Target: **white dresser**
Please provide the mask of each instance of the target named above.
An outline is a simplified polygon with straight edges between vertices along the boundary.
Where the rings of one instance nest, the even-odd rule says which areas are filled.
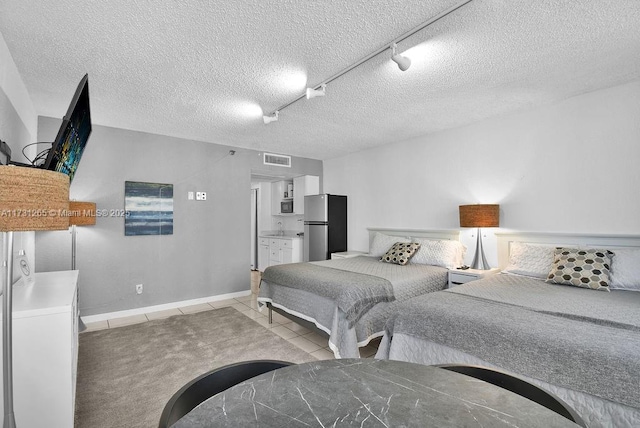
[[[13,368],[14,392],[14,410],[17,427],[73,428],[76,384],[78,346],[77,271],[63,271],[59,272],[35,273],[35,284],[28,286],[15,285],[13,293]],[[0,389],[0,407],[2,407],[2,393]]]

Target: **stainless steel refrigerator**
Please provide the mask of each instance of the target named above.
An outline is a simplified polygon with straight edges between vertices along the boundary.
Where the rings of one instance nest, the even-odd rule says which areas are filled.
[[[326,194],[304,196],[304,261],[317,261],[330,259],[331,253],[347,251],[347,196]]]

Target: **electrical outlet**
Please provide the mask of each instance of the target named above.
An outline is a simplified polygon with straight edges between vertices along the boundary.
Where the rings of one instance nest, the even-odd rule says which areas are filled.
[[[206,192],[196,192],[196,200],[201,201],[205,201],[206,199]]]
[[[140,295],[141,294],[143,293],[143,284],[137,284],[136,287],[136,293]]]
[[[187,196],[189,201],[194,199],[194,193],[193,191],[189,191]]]

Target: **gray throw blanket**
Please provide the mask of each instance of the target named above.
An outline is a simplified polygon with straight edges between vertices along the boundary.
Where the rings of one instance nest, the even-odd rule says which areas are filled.
[[[404,306],[402,311],[386,323],[387,335],[402,334],[454,348],[510,371],[552,384],[586,393],[640,409],[640,334],[636,323],[640,315],[640,293],[614,290],[610,293],[547,284],[497,276],[445,291],[419,297]],[[502,287],[509,282],[510,289]]]
[[[551,284],[534,278],[502,274],[490,277],[481,282],[470,282],[447,290],[448,293],[460,294],[522,307],[539,312],[583,321],[598,324],[633,330],[640,331],[640,293],[636,292],[611,291],[610,293],[572,286]],[[490,283],[490,286],[484,286],[485,283]]]
[[[344,312],[350,328],[370,309],[378,303],[395,301],[393,285],[386,279],[380,277],[321,266],[311,263],[295,263],[268,267],[263,273],[262,280],[266,282],[299,289],[306,291],[331,299],[336,302],[337,307]]]

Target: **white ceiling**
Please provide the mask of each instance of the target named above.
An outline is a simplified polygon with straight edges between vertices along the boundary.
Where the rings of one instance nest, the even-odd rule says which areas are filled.
[[[328,85],[327,96],[310,100],[303,99],[280,111],[280,121],[264,126],[261,116],[302,95],[306,86],[315,86],[461,0],[354,0],[332,1],[308,0],[177,0],[161,2],[154,0],[0,0],[0,27],[39,115],[62,118],[79,79],[88,71],[93,122],[97,124],[324,160],[375,146],[396,142],[487,118],[550,103],[593,90],[640,79],[640,0],[475,0],[399,44],[414,63],[408,71],[401,73],[386,51]]]

